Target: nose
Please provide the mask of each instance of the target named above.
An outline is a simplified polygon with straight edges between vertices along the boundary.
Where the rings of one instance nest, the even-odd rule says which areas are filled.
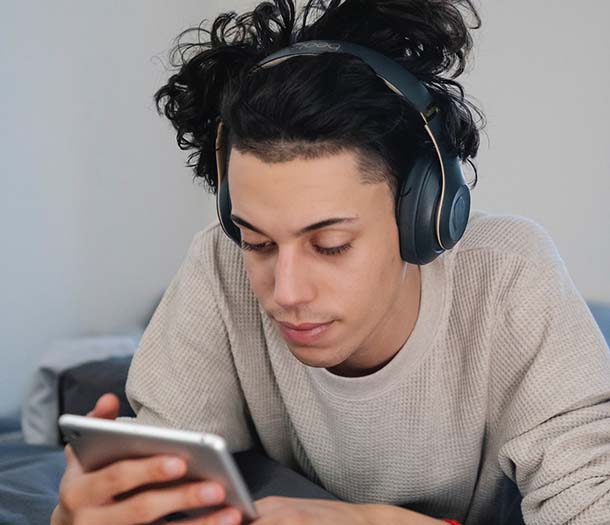
[[[303,255],[300,255],[294,247],[287,247],[285,248],[278,248],[278,253],[275,264],[274,275],[275,279],[274,286],[274,301],[280,306],[287,308],[310,302],[314,299],[315,293],[314,287],[310,277],[308,264]]]

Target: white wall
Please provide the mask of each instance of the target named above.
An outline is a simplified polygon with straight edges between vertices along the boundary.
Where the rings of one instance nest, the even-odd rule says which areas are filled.
[[[610,302],[610,98],[610,35],[607,24],[610,14],[610,3],[601,0],[571,1],[513,0],[509,2],[478,0],[484,25],[477,33],[474,66],[465,84],[482,104],[489,121],[482,143],[479,160],[480,182],[473,194],[474,205],[487,209],[529,216],[541,223],[552,235],[576,285],[587,299]]]
[[[35,364],[52,340],[65,337],[128,332],[145,322],[183,257],[192,235],[215,216],[209,198],[201,186],[193,183],[191,171],[183,167],[187,156],[176,147],[173,130],[167,120],[158,116],[152,104],[153,93],[166,79],[167,52],[175,35],[221,7],[221,2],[146,0],[83,2],[73,0],[4,2],[0,22],[1,114],[0,259],[2,284],[0,359],[0,414],[16,407]]]
[[[172,39],[183,29],[227,9],[248,10],[255,1],[143,0],[93,2],[29,0],[4,2],[0,24],[0,237],[2,290],[0,308],[0,415],[16,408],[33,368],[51,340],[61,337],[128,332],[144,322],[182,259],[193,233],[214,218],[213,202],[193,180],[184,165],[185,154],[177,149],[169,124],[155,113],[151,96],[167,77],[164,65]],[[610,260],[610,156],[609,149],[610,37],[604,26],[610,15],[610,5],[600,0],[579,3],[514,0],[510,2],[488,1],[481,7],[484,25],[478,36],[474,68],[466,84],[485,109],[490,121],[479,156],[480,180],[472,201],[479,208],[527,215],[541,222],[553,235],[577,285],[586,298],[610,301],[610,278],[607,271]]]

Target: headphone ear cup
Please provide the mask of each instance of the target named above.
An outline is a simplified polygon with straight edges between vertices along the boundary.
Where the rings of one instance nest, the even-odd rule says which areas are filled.
[[[441,220],[440,231],[442,244],[447,249],[453,248],[464,234],[469,219],[471,202],[470,190],[464,178],[460,161],[457,157],[445,159],[446,186],[445,191],[445,197],[441,214]]]
[[[397,197],[396,210],[396,218],[398,227],[401,258],[405,261],[413,264],[422,265],[429,263],[444,252],[436,240],[436,212],[441,189],[440,185],[441,177],[439,170],[438,158],[434,156],[423,156],[416,159],[408,173],[402,180]]]
[[[235,243],[241,246],[241,238],[240,231],[231,219],[231,202],[228,184],[228,177],[226,177],[222,180],[218,189],[217,202],[217,212],[220,224],[227,236],[231,238]]]

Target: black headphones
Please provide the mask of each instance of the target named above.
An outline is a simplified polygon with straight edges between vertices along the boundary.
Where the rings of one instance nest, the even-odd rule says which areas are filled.
[[[470,210],[470,190],[464,178],[459,157],[449,155],[440,125],[440,119],[435,117],[440,108],[433,104],[432,96],[427,89],[416,77],[395,61],[378,52],[356,44],[338,41],[313,40],[295,43],[268,56],[259,62],[259,66],[270,67],[295,56],[337,52],[346,53],[357,56],[370,66],[389,88],[406,99],[415,107],[422,117],[422,124],[432,141],[434,152],[417,157],[408,172],[400,178],[395,211],[399,234],[401,260],[414,264],[421,265],[429,263],[445,251],[450,249],[460,240],[467,226]],[[231,219],[231,204],[227,177],[223,177],[226,157],[224,127],[221,120],[217,127],[216,146],[216,157],[218,188],[216,201],[219,220],[224,231],[232,240],[241,245],[240,231]]]

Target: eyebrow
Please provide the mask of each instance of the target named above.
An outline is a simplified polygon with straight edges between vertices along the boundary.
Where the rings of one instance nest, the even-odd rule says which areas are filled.
[[[307,226],[297,231],[295,235],[300,236],[308,232],[324,228],[333,225],[343,223],[350,223],[356,221],[359,217],[341,217],[337,218],[331,218],[320,221]],[[235,223],[263,235],[270,237],[266,233],[251,224],[237,215],[231,214],[231,220]]]

